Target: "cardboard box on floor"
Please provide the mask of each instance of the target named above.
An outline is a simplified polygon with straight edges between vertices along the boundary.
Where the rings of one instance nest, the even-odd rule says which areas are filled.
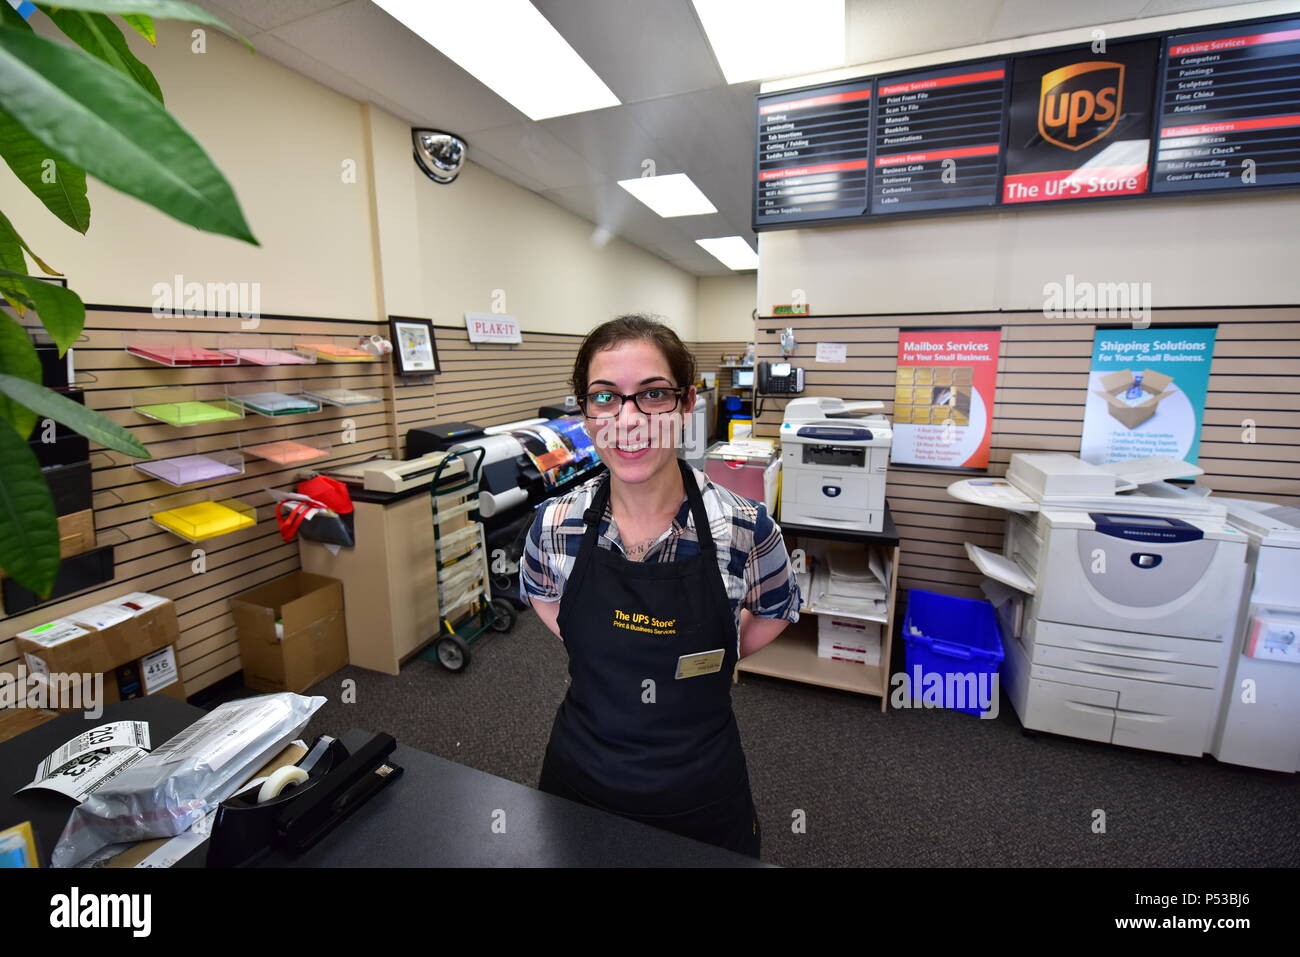
[[[1121,400],[1119,396],[1133,386],[1137,377],[1132,371],[1127,369],[1100,376],[1102,389],[1094,392],[1107,402],[1109,413],[1129,429],[1135,428],[1155,415],[1158,404],[1170,395],[1165,390],[1173,381],[1172,377],[1147,369],[1141,372],[1141,388],[1149,397],[1138,403],[1131,405]]]
[[[116,671],[124,666],[134,666],[139,674],[145,659],[164,649],[175,646],[179,638],[179,627],[174,604],[168,599],[143,593],[134,593],[70,615],[65,619],[23,633],[15,637],[16,650],[22,655],[29,674],[58,674],[71,676],[104,674],[104,703],[121,700]],[[130,612],[131,617],[99,629],[92,623],[96,610],[105,606]],[[161,683],[152,691],[185,700],[184,686],[177,673],[175,681]],[[74,636],[51,644],[44,636],[64,628]],[[174,650],[171,657],[174,667]]]
[[[302,692],[349,663],[342,582],[336,579],[304,572],[295,572],[229,599],[236,626],[245,684],[256,690],[268,692],[285,691]],[[282,622],[282,636],[277,634],[276,621]]]

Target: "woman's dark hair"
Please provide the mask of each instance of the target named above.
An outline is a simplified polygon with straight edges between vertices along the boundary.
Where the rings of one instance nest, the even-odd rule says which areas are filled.
[[[646,315],[634,314],[621,316],[603,323],[587,334],[577,352],[571,382],[576,396],[587,394],[590,363],[597,352],[630,341],[644,340],[653,343],[665,356],[676,386],[690,386],[695,385],[696,367],[694,356],[673,330],[665,324]]]

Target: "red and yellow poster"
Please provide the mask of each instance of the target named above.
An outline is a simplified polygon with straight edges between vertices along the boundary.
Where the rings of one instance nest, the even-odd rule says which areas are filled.
[[[894,464],[982,470],[988,466],[1001,330],[904,330],[899,333],[898,355],[893,412],[894,427],[890,460]]]

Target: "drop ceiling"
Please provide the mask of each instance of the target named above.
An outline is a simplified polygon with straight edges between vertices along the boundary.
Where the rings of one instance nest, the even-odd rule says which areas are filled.
[[[621,100],[622,106],[533,122],[367,0],[199,0],[206,7],[251,39],[257,51],[356,100],[375,104],[413,125],[452,131],[468,140],[470,160],[695,275],[729,275],[694,239],[739,234],[758,247],[750,225],[750,181],[754,132],[753,99],[758,82],[726,86],[689,0],[532,0],[540,11]],[[1229,0],[950,0],[846,0],[847,63],[872,62],[1058,30],[1233,4]],[[641,174],[648,159],[657,173],[686,172],[719,209],[716,214],[661,219],[615,183]]]

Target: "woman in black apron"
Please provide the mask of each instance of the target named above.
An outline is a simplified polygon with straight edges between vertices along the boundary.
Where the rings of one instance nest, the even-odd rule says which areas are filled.
[[[567,577],[556,614],[553,601],[537,609],[544,620],[553,619],[569,656],[570,687],[555,719],[538,786],[541,790],[758,858],[761,838],[737,724],[731,708],[732,673],[739,654],[738,632],[696,474],[677,457],[675,447],[626,452],[616,446],[626,440],[598,432],[602,419],[591,414],[600,403],[617,408],[625,426],[639,415],[654,419],[640,405],[663,405],[665,397],[654,391],[655,384],[694,397],[693,391],[654,373],[670,371],[671,359],[653,340],[612,346],[580,350],[574,385],[583,399],[587,428],[608,467],[585,513],[581,545]],[[624,540],[624,553],[597,545],[598,533],[616,483],[612,516],[622,535],[621,513],[630,527],[638,521],[641,502],[670,504],[678,486],[684,492],[698,541],[698,553],[673,561],[633,561],[625,555],[638,547]],[[773,639],[786,621],[754,621]],[[649,382],[650,393],[621,394]],[[593,374],[588,384],[583,363],[588,361]]]

